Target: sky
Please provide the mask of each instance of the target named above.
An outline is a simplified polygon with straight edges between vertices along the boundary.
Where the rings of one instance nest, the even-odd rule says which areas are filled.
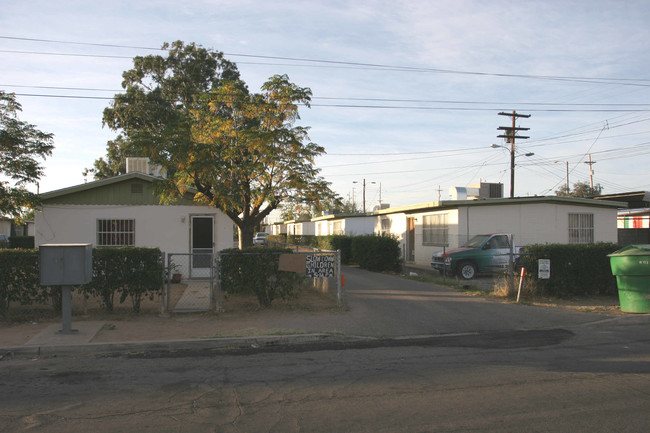
[[[510,189],[510,147],[497,128],[512,126],[512,118],[498,113],[523,113],[516,123],[525,139],[516,140],[515,196],[552,195],[568,181],[601,184],[604,194],[650,190],[650,7],[649,1],[537,1],[333,0],[283,1],[265,0],[129,1],[3,0],[0,12],[0,90],[15,93],[22,108],[19,118],[54,136],[54,154],[42,162],[46,172],[39,184],[41,193],[84,183],[83,171],[106,153],[106,143],[119,134],[102,125],[102,112],[121,90],[122,72],[131,69],[133,56],[159,54],[163,43],[181,40],[225,53],[226,58],[236,63],[250,90],[256,92],[271,75],[287,74],[292,82],[313,92],[311,108],[301,107],[299,125],[310,127],[310,139],[328,152],[315,163],[334,190],[345,199],[352,199],[362,207],[364,184],[367,211],[381,203],[394,207],[449,199],[451,187],[465,187],[478,182],[503,183],[506,197]]]

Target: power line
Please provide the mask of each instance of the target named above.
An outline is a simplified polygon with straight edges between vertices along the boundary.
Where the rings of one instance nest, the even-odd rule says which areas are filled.
[[[638,78],[616,78],[538,75],[496,73],[476,71],[467,71],[447,69],[418,67],[395,65],[356,62],[322,59],[316,59],[293,57],[261,55],[238,53],[224,53],[226,56],[302,62],[331,65],[341,65],[357,67],[393,70],[393,71],[439,73],[451,74],[513,78],[580,82],[598,84],[611,84],[637,86],[650,87],[650,79]],[[4,36],[0,35],[0,39],[17,40],[31,42],[53,43],[115,48],[138,49],[154,51],[166,51],[161,48],[83,42],[28,38]],[[91,57],[93,55],[81,55],[77,54],[32,52],[22,51],[21,54],[54,55],[65,55]],[[120,58],[120,56],[106,56]]]
[[[456,104],[479,105],[542,106],[581,107],[646,107],[650,111],[650,103],[574,103],[510,102],[488,101],[468,101],[446,100],[409,99],[371,98],[344,97],[312,96],[311,100],[331,100],[354,101],[387,102],[416,103]],[[88,91],[114,92],[118,93],[124,91],[124,89],[85,88],[79,87],[47,86],[0,84],[0,87],[10,87],[36,89],[61,90]],[[53,95],[55,96],[72,98],[76,95]],[[49,95],[31,95],[34,96],[51,96]],[[382,106],[370,106],[373,107],[384,107]],[[331,106],[324,104],[320,106]],[[27,93],[22,96],[29,96]]]

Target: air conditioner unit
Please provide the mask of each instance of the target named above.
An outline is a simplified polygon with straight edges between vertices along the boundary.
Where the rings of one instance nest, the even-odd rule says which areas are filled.
[[[138,172],[149,175],[149,158],[143,157],[126,157],[126,173]]]

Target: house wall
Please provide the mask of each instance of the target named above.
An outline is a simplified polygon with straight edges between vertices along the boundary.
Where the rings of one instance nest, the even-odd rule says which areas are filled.
[[[6,235],[8,237],[12,236],[11,235],[11,221],[7,220],[0,220],[0,234]]]
[[[375,227],[375,221],[376,217],[356,217],[352,218],[347,218],[343,219],[344,223],[344,233],[349,236],[373,234]]]
[[[385,215],[378,217],[377,226],[382,218],[391,217],[391,233],[397,235],[405,252],[408,247],[406,228],[406,217],[415,218],[414,263],[428,266],[433,253],[444,250],[442,246],[431,246],[423,245],[423,215],[448,214],[448,232],[449,246],[445,247],[447,250],[456,248],[462,245],[470,238],[478,234],[503,232],[513,234],[515,244],[520,246],[532,244],[558,243],[565,244],[569,242],[568,226],[569,222],[569,213],[592,213],[594,217],[594,242],[618,242],[618,235],[616,225],[617,210],[613,208],[606,208],[546,203],[525,204],[490,206],[465,206],[458,209],[450,209],[438,211],[419,212],[407,215],[399,214]]]
[[[64,205],[44,205],[41,211],[35,214],[35,247],[47,243],[87,243],[96,244],[96,220],[101,219],[135,219],[135,247],[157,247],[167,253],[188,253],[190,249],[190,232],[191,216],[214,216],[215,220],[214,235],[215,249],[220,250],[233,247],[233,225],[229,218],[217,209],[201,206],[156,206]]]

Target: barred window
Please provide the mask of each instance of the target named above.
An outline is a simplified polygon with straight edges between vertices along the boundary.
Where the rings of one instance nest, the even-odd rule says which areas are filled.
[[[569,213],[569,225],[568,232],[570,244],[579,244],[594,243],[594,215],[591,213]]]
[[[97,219],[97,246],[135,246],[135,219]]]
[[[448,237],[448,213],[443,213],[441,214],[425,215],[423,218],[423,245],[434,246],[449,246]]]

